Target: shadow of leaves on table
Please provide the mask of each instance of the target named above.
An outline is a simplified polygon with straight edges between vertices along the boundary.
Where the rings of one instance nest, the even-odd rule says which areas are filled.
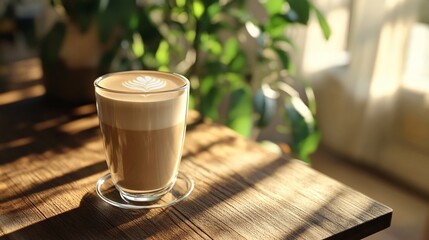
[[[49,218],[33,224],[1,237],[0,239],[27,239],[30,235],[40,239],[112,239],[114,235],[116,239],[131,238],[130,234],[117,227],[135,218],[143,216],[147,212],[141,211],[138,215],[124,214],[121,209],[111,207],[107,205],[92,192],[86,194],[82,199],[78,208],[71,210]]]
[[[101,160],[95,163],[60,176],[52,178],[46,181],[33,185],[29,188],[23,190],[17,194],[13,194],[4,198],[0,198],[0,203],[5,203],[9,201],[18,199],[51,189],[52,188],[56,188],[74,181],[85,178],[92,175],[106,170],[107,168],[106,164],[104,160]]]
[[[189,198],[172,207],[166,209],[140,210],[126,210],[113,207],[99,199],[93,191],[87,193],[81,200],[79,207],[20,229],[6,235],[0,239],[12,239],[30,236],[37,236],[43,239],[56,239],[60,237],[64,239],[141,239],[152,237],[163,239],[208,238],[214,232],[205,232],[200,227],[200,218],[207,214],[213,207],[245,191],[272,174],[280,167],[288,162],[283,159],[277,159],[262,166],[249,171],[241,177],[238,173],[222,177],[206,186],[195,177],[197,186],[206,189],[202,191],[196,190]],[[222,220],[212,218],[206,220],[211,221],[214,226],[212,230],[217,228],[221,231],[229,231],[234,234],[234,229],[222,229]],[[46,229],[53,229],[47,232]]]
[[[47,99],[43,96],[44,90],[42,83],[42,72],[40,60],[37,58],[31,58],[9,63],[3,67],[6,69],[4,82],[4,86],[0,91],[0,166],[17,160],[32,154],[40,154],[48,152],[55,153],[61,153],[68,150],[78,148],[88,140],[98,136],[97,127],[95,104],[66,104]],[[82,124],[86,118],[86,126]],[[32,159],[34,162],[37,158]]]
[[[88,140],[99,136],[98,129],[98,123],[96,117],[96,113],[95,104],[71,106],[51,105],[41,96],[25,99],[5,105],[0,105],[0,142],[0,164],[4,164],[9,163],[30,154],[40,154],[49,151],[56,153],[61,153],[68,150],[78,148]]]

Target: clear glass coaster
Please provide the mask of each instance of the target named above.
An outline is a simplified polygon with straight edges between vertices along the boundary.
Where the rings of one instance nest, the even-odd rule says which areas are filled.
[[[142,209],[163,208],[171,206],[187,198],[194,189],[194,181],[183,173],[179,172],[174,186],[171,188],[169,192],[156,202],[134,202],[127,201],[123,199],[111,180],[111,176],[109,172],[103,176],[97,181],[96,186],[96,191],[99,197],[106,202],[112,205],[120,208],[129,209]]]

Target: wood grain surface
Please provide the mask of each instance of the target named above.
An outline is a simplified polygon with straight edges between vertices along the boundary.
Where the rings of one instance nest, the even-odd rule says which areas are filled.
[[[194,179],[196,186],[189,198],[170,208],[149,210],[125,210],[111,206],[99,199],[95,192],[95,183],[107,170],[98,124],[95,106],[91,104],[65,107],[44,101],[40,80],[39,61],[29,60],[10,65],[9,78],[11,82],[0,92],[0,239],[360,239],[390,226],[392,209],[318,172],[298,161],[269,152],[254,142],[244,139],[225,127],[214,123],[192,120],[193,114],[187,132],[183,158],[180,169]]]

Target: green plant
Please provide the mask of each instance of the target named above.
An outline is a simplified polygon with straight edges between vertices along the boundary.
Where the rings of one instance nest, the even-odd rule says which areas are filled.
[[[100,62],[100,72],[114,71],[130,69],[154,69],[162,71],[173,71],[187,76],[191,82],[191,107],[197,110],[204,116],[225,124],[244,136],[251,136],[252,130],[266,127],[272,120],[279,109],[284,109],[285,122],[292,137],[291,146],[294,154],[308,162],[308,155],[315,150],[319,141],[319,133],[314,119],[315,105],[310,87],[293,76],[293,66],[288,53],[293,47],[293,42],[285,33],[287,28],[295,24],[307,24],[311,13],[315,13],[326,39],[330,34],[329,27],[320,11],[308,0],[266,0],[261,2],[257,10],[259,17],[255,16],[249,8],[249,2],[242,0],[179,0],[145,1],[125,0],[121,1],[107,0],[92,1],[88,0],[54,0],[53,5],[62,4],[70,16],[85,31],[92,19],[99,25],[100,41],[107,41],[112,30],[117,29],[120,34],[110,51],[105,54]],[[298,84],[306,91],[295,91]]]

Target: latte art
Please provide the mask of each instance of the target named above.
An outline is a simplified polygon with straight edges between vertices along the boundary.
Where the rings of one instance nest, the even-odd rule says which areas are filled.
[[[122,85],[125,87],[130,89],[135,90],[146,92],[152,91],[163,88],[166,86],[166,82],[160,79],[154,78],[150,76],[146,76],[142,77],[140,76],[135,79],[123,82]]]

